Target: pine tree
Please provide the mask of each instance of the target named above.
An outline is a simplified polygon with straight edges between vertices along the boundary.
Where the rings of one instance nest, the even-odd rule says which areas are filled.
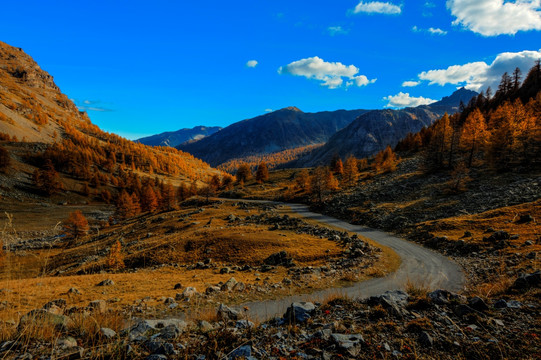
[[[80,210],[75,211],[70,213],[68,219],[65,220],[63,224],[63,231],[67,236],[71,238],[76,239],[87,234],[89,229],[88,221],[84,216]]]
[[[327,188],[327,171],[324,167],[319,167],[315,168],[310,178],[310,190],[312,194],[316,196],[319,202],[322,203],[324,194]]]
[[[262,183],[268,181],[269,177],[269,173],[268,168],[266,162],[261,162],[258,167],[256,173],[256,180],[258,183]]]

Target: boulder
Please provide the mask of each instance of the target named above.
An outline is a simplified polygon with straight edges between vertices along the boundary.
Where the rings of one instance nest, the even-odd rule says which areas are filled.
[[[219,319],[224,320],[238,320],[240,316],[239,312],[235,310],[230,308],[224,304],[220,304],[217,311],[217,315]]]
[[[285,320],[290,323],[302,323],[310,319],[316,308],[314,304],[310,302],[295,302],[289,307],[284,315]]]
[[[104,280],[97,284],[97,286],[111,286],[115,285],[114,281],[110,279],[105,279],[107,280]]]
[[[231,291],[236,284],[238,283],[236,279],[233,277],[231,277],[226,283],[221,286],[221,290],[224,291]]]

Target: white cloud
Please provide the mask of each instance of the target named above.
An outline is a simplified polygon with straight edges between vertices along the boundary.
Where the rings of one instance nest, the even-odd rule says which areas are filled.
[[[400,14],[402,10],[400,6],[395,5],[389,2],[382,2],[378,1],[366,2],[362,1],[354,8],[353,13],[356,14],[361,13],[378,14],[382,14],[395,15]]]
[[[435,28],[431,27],[427,29],[420,28],[416,26],[413,26],[412,29],[413,32],[419,33],[424,32],[428,33],[432,35],[446,35],[448,32],[438,28]]]
[[[350,86],[354,84],[359,87],[367,85],[376,81],[376,79],[369,80],[365,75],[359,75],[359,68],[353,65],[347,66],[339,62],[327,62],[316,56],[295,61],[278,69],[278,74],[288,74],[296,76],[302,76],[311,79],[322,81],[321,85],[333,89],[341,87],[344,83],[344,78],[349,79],[346,83],[346,87]]]
[[[388,101],[388,103],[385,107],[401,108],[408,107],[414,107],[422,105],[429,105],[437,101],[432,99],[421,97],[413,97],[408,93],[401,92],[396,95],[392,96],[392,95],[382,98]]]
[[[517,0],[513,1],[495,0],[447,0],[447,7],[456,18],[452,25],[461,25],[474,32],[486,36],[495,36],[503,34],[513,35],[520,31],[537,30],[541,30],[541,0]]]
[[[255,68],[258,64],[258,61],[254,60],[249,60],[248,62],[247,60],[246,66],[251,68]]]
[[[430,27],[428,30],[429,33],[436,35],[446,35],[448,32],[441,29],[437,28]]]
[[[402,87],[415,87],[419,85],[421,83],[418,81],[405,81],[402,83]]]
[[[273,110],[269,108],[268,108],[264,110],[267,114],[268,113],[273,112]]]
[[[340,26],[331,26],[327,28],[327,30],[331,36],[333,36],[341,34],[346,34],[350,31],[346,30]]]
[[[525,73],[532,67],[535,61],[541,58],[541,50],[537,51],[526,51],[514,53],[508,52],[499,54],[490,65],[484,62],[474,62],[461,65],[455,65],[451,66],[446,69],[432,70],[423,72],[418,75],[420,80],[430,81],[430,85],[435,84],[444,85],[448,84],[463,85],[467,88],[477,91],[491,87],[495,89],[498,85],[504,72],[512,73],[517,66]]]

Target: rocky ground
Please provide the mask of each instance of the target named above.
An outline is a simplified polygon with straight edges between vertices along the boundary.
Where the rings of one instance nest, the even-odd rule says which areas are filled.
[[[541,197],[541,184],[539,175],[514,173],[491,174],[486,172],[482,175],[472,173],[478,171],[473,169],[464,191],[453,192],[449,183],[452,175],[444,173],[423,174],[419,171],[423,161],[421,157],[405,158],[394,172],[363,181],[362,184],[349,191],[341,192],[322,205],[316,207],[318,211],[341,218],[348,219],[359,224],[364,224],[374,228],[401,233],[407,232],[408,228],[425,221],[446,218],[459,215],[475,214],[498,208],[535,201]]]
[[[506,294],[497,299],[464,296],[443,290],[432,291],[411,287],[406,292],[397,290],[362,300],[352,300],[341,298],[330,299],[322,304],[294,303],[282,317],[273,319],[261,324],[254,324],[240,312],[223,305],[217,306],[215,315],[206,319],[187,321],[176,319],[151,320],[136,318],[116,323],[108,322],[114,329],[104,326],[104,316],[116,318],[115,314],[109,311],[105,302],[93,301],[85,309],[67,309],[65,301],[56,300],[22,317],[17,329],[19,336],[0,342],[0,354],[3,359],[104,358],[145,359],[151,360],[172,359],[384,359],[390,358],[405,359],[429,358],[440,359],[538,359],[541,350],[539,304],[541,280],[541,272],[517,278]],[[32,341],[32,327],[50,328],[54,335],[39,341]],[[94,319],[93,326],[84,327],[85,319]]]

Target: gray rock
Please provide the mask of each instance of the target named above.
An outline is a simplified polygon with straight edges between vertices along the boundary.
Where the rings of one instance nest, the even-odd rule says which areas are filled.
[[[246,359],[251,358],[252,354],[252,349],[250,345],[245,345],[236,349],[229,355],[228,359],[232,360],[237,359],[244,358]]]
[[[215,293],[217,293],[221,291],[220,287],[216,286],[209,286],[205,291],[206,294],[209,295]]]
[[[310,302],[295,302],[289,307],[284,315],[285,320],[291,323],[302,323],[309,319],[315,310],[315,305]]]
[[[176,294],[175,299],[177,301],[189,299],[198,293],[195,287],[186,287],[183,292],[179,294]]]
[[[221,286],[221,290],[224,291],[231,291],[236,284],[238,283],[236,279],[233,277],[231,277],[228,281]]]
[[[72,321],[66,316],[53,314],[43,309],[39,309],[37,310],[33,310],[28,313],[20,318],[18,328],[22,329],[30,324],[35,324],[39,326],[43,326],[52,325],[59,328],[66,328]]]
[[[113,330],[109,328],[101,328],[100,330],[100,334],[103,338],[108,339],[112,339],[116,337],[117,335],[117,333]]]
[[[425,347],[432,347],[433,345],[433,338],[426,332],[424,331],[420,333],[419,338],[419,343]]]
[[[94,300],[89,303],[88,308],[92,311],[94,311],[100,313],[105,313],[107,309],[107,305],[105,300]]]
[[[233,286],[233,291],[241,292],[245,291],[246,287],[246,286],[243,282],[239,282]]]
[[[459,303],[464,303],[468,300],[464,296],[445,290],[440,289],[428,293],[427,296],[436,304],[440,305],[444,305],[448,304],[452,302]]]
[[[364,343],[364,340],[361,334],[340,334],[332,333],[331,338],[335,344],[339,346],[342,349],[348,351],[356,347],[360,347],[361,343]]]
[[[167,360],[167,356],[160,354],[153,354],[146,357],[146,360]]]
[[[148,341],[145,345],[149,352],[153,354],[162,355],[171,355],[175,353],[174,348],[174,346],[170,343],[158,341]]]
[[[476,310],[481,311],[485,311],[489,309],[488,305],[486,304],[484,300],[477,296],[472,298],[468,301],[470,307]]]
[[[72,337],[66,337],[68,338],[63,338],[58,340],[56,344],[59,348],[63,349],[74,348],[78,346],[76,339],[75,339]]]
[[[97,284],[97,286],[113,286],[115,285],[114,281],[110,279],[105,279],[107,280],[104,280]]]
[[[247,320],[238,320],[236,323],[235,327],[238,329],[248,329],[256,327],[254,326],[256,325],[252,322]]]
[[[236,320],[238,319],[240,315],[238,311],[234,310],[223,304],[220,304],[217,311],[217,315],[219,319],[226,320]]]

